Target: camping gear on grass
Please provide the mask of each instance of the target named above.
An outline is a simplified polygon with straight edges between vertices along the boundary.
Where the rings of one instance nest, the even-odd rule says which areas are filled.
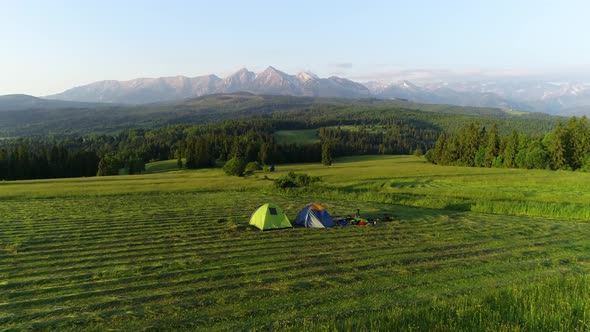
[[[348,223],[352,225],[356,225],[357,224],[357,220],[351,216],[347,216],[344,220],[348,222]]]
[[[337,216],[338,217],[333,217],[333,219],[336,225],[341,226],[345,226],[349,225],[349,222],[344,219],[343,217]]]
[[[356,223],[354,224],[359,225],[365,225],[369,224],[369,221],[367,219],[361,218],[357,216],[355,219]]]
[[[332,218],[324,207],[316,203],[314,203],[306,206],[298,213],[295,219],[295,223],[306,227],[319,228],[323,228],[332,227],[336,225]]]
[[[254,226],[262,230],[285,228],[293,227],[281,208],[276,205],[272,203],[267,203],[257,208],[252,214],[250,219],[249,224]]]

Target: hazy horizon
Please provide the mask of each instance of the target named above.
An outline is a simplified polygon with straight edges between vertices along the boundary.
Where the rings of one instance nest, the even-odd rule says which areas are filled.
[[[520,77],[544,80],[590,82],[590,45],[583,42],[581,32],[590,30],[590,24],[585,17],[590,10],[590,4],[583,1],[567,1],[556,3],[545,1],[499,1],[485,5],[468,1],[452,1],[441,3],[433,1],[399,2],[372,1],[360,3],[327,1],[319,4],[309,1],[278,5],[270,1],[235,3],[130,1],[123,3],[108,1],[97,3],[22,1],[4,4],[1,19],[0,37],[3,47],[0,64],[0,95],[18,93],[42,96],[61,92],[72,87],[103,80],[128,80],[142,77],[218,75],[224,77],[243,67],[258,72],[270,65],[292,74],[302,71],[310,71],[322,77],[339,76],[359,82],[406,79],[417,81],[453,79],[499,79]]]

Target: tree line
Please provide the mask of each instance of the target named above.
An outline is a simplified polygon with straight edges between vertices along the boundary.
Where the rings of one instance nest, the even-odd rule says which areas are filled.
[[[323,146],[328,145],[334,157],[369,154],[410,154],[419,149],[425,151],[433,147],[440,130],[433,128],[420,128],[401,122],[397,122],[387,126],[361,126],[349,128],[339,126],[335,127],[325,127],[319,129],[319,136]]]
[[[29,141],[22,141],[15,145],[0,147],[0,179],[5,180],[15,180],[72,177],[94,176],[97,175],[99,158],[95,151],[69,149],[62,145],[53,145],[48,146],[35,144]]]
[[[365,121],[357,112],[343,115],[339,123],[329,116],[296,121],[289,116],[273,115],[269,118],[257,118],[246,120],[233,120],[201,125],[175,125],[152,129],[128,129],[113,135],[108,134],[64,137],[39,137],[14,140],[0,140],[0,180],[9,180],[110,175],[143,173],[146,163],[160,160],[177,159],[180,167],[192,169],[210,167],[221,161],[237,158],[241,166],[254,161],[262,165],[289,163],[320,162],[329,165],[334,157],[367,154],[408,154],[413,152],[430,150],[428,157],[433,163],[450,165],[568,169],[585,168],[587,152],[582,146],[587,146],[587,120],[572,118],[567,125],[559,124],[551,133],[539,137],[514,131],[506,136],[494,124],[489,130],[475,122],[449,133],[420,119],[405,119],[389,115],[378,118],[376,114],[371,121]],[[312,144],[283,144],[275,140],[274,133],[281,129],[308,129],[317,127],[319,142]]]
[[[538,136],[527,135],[514,130],[508,135],[501,135],[498,128],[495,124],[489,129],[476,122],[468,124],[452,135],[442,131],[433,149],[426,152],[426,158],[433,163],[441,165],[451,165],[477,167],[494,167],[563,170],[575,170],[590,171],[590,129],[587,118],[584,116],[580,118],[572,117],[564,124],[560,121],[552,131],[544,135]]]
[[[330,159],[334,157],[363,154],[406,154],[419,147],[425,149],[433,146],[438,133],[435,127],[423,127],[423,123],[389,119],[381,125],[370,125],[318,128],[319,143],[311,144],[283,144],[275,140],[274,133],[282,128],[308,128],[309,123],[263,119],[225,121],[215,124],[197,125],[178,125],[152,129],[130,129],[122,131],[115,135],[92,135],[67,137],[60,139],[42,137],[21,139],[14,141],[0,141],[0,179],[8,180],[105,175],[136,174],[144,171],[146,163],[161,160],[177,159],[179,166],[191,169],[211,167],[217,162],[238,158],[242,163],[257,162],[262,165],[268,165],[288,163],[319,162],[327,155]]]

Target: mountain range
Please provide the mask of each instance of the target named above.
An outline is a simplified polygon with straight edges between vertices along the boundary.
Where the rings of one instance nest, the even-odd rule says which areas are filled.
[[[0,111],[4,109],[49,109],[63,107],[90,107],[98,103],[125,104],[135,105],[180,100],[215,94],[246,92],[261,95],[275,95],[356,99],[360,98],[401,99],[419,103],[498,108],[532,112],[540,112],[563,116],[590,114],[590,84],[566,82],[551,82],[529,79],[468,80],[448,82],[442,81],[422,83],[418,85],[406,80],[394,81],[374,81],[361,83],[335,76],[321,78],[311,72],[301,72],[295,75],[288,74],[270,66],[261,72],[256,73],[244,68],[224,78],[213,75],[190,77],[182,76],[151,78],[141,78],[125,81],[106,80],[72,88],[61,93],[40,98],[23,95],[4,96],[0,98]]]
[[[493,107],[523,111],[531,111],[547,113],[557,115],[571,115],[590,114],[590,85],[582,83],[560,82],[547,82],[536,80],[488,80],[484,81],[444,82],[429,83],[419,86],[408,81],[388,82],[370,82],[366,84],[373,96],[380,98],[402,98],[422,103],[449,104],[462,106]]]
[[[126,81],[102,81],[83,86],[70,89],[62,93],[45,97],[49,99],[64,100],[86,102],[100,102],[134,104],[140,104],[197,97],[212,94],[243,92],[248,92],[256,94],[346,98],[359,98],[371,96],[368,88],[361,84],[338,77],[320,78],[312,73],[302,72],[296,75],[290,75],[270,66],[266,70],[257,74],[244,68],[223,79],[215,75],[200,76],[191,78],[182,76],[155,78],[143,78]]]

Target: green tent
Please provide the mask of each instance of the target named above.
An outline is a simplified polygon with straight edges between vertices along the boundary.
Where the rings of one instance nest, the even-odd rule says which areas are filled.
[[[289,220],[282,210],[276,205],[271,203],[267,203],[257,208],[253,213],[250,219],[249,224],[257,227],[262,230],[285,228],[293,227],[292,226]]]

